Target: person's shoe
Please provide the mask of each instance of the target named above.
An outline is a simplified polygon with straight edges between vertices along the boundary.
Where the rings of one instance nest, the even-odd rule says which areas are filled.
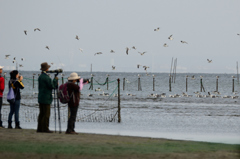
[[[22,129],[20,126],[20,122],[16,122],[15,130],[16,129]]]
[[[77,135],[78,135],[77,131],[76,133],[75,130],[71,131],[73,132]]]
[[[65,135],[66,134],[70,134],[74,135],[76,133],[72,131],[70,132],[66,131]]]
[[[2,125],[2,121],[0,121],[0,128],[6,128]]]
[[[12,126],[12,122],[8,122],[8,129],[12,129],[13,127]]]
[[[38,130],[35,132],[40,133],[43,131]]]

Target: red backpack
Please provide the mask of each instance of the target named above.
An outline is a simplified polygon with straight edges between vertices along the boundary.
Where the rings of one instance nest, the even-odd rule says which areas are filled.
[[[67,89],[68,82],[67,82],[64,84],[60,85],[58,95],[58,97],[61,103],[65,104],[69,103],[70,99],[72,95],[72,93],[69,97],[68,91],[68,87]]]

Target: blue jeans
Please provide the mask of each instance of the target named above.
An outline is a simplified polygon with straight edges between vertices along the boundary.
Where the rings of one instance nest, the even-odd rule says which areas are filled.
[[[20,100],[14,100],[16,101],[12,104],[10,104],[10,112],[8,118],[8,122],[12,122],[12,117],[14,113],[15,115],[15,122],[19,122],[19,114],[20,104]]]

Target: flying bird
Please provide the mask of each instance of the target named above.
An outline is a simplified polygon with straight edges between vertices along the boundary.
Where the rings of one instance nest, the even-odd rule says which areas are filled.
[[[103,52],[98,52],[94,54],[94,56],[97,55],[103,54],[101,53]]]
[[[19,64],[19,67],[23,67],[23,65],[21,64]]]
[[[137,66],[138,70],[141,65],[139,63]]]
[[[77,34],[75,38],[78,40],[79,40],[79,38]]]
[[[185,41],[179,41],[184,44],[184,43],[187,44],[189,44]]]
[[[141,55],[143,55],[147,52],[137,52]]]
[[[21,57],[21,61],[24,61],[26,59],[22,58]]]
[[[134,46],[131,48],[136,50],[136,47]]]
[[[236,34],[239,36],[240,36],[240,34]]]
[[[167,38],[170,40],[173,40],[173,36],[172,38],[173,35],[171,35]]]
[[[167,47],[168,47],[167,43],[166,43],[162,46]]]
[[[208,63],[212,63],[212,60],[207,59]]]
[[[40,31],[42,31],[38,28],[35,28],[34,31],[38,31],[36,30]]]
[[[54,63],[51,63],[52,66]]]
[[[25,35],[27,35],[27,30],[24,30]]]
[[[11,61],[14,63],[17,61],[15,60]]]
[[[128,56],[128,51],[130,50],[127,46],[126,48],[126,53]]]
[[[16,58],[16,57],[14,57],[13,59],[15,62]]]
[[[160,30],[159,26],[158,28],[154,29],[154,31],[159,31]]]
[[[110,53],[115,53],[115,51],[114,50],[110,50]]]
[[[194,74],[191,79],[195,79],[195,78]]]
[[[146,70],[151,67],[146,66],[143,66],[144,70]]]
[[[11,55],[5,55],[5,59],[9,59],[9,56]]]
[[[116,68],[116,66],[112,66],[112,70],[115,70]]]
[[[79,48],[80,51],[83,52],[83,49]]]
[[[49,47],[49,46],[44,47],[49,50],[50,50]]]

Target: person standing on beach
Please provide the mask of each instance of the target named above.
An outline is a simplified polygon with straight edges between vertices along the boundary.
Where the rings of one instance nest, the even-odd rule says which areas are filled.
[[[80,88],[79,86],[75,84],[80,78],[77,73],[71,73],[69,77],[68,76],[68,80],[67,87],[68,93],[70,96],[70,100],[68,104],[70,115],[69,120],[68,118],[68,123],[67,127],[66,134],[79,134],[74,131],[75,125],[75,123],[78,109],[79,105],[80,97]]]
[[[5,86],[4,81],[5,79],[1,76],[2,72],[3,66],[0,66],[0,128],[4,128],[4,126],[2,124],[1,112],[2,104],[2,99]]]
[[[47,62],[45,62],[41,64],[41,68],[42,72],[38,79],[38,88],[39,92],[38,97],[39,108],[40,112],[39,111],[38,121],[37,132],[49,133],[53,133],[53,132],[49,130],[49,126],[50,110],[50,104],[51,104],[53,100],[52,95],[52,90],[56,88],[58,83],[58,79],[57,77],[52,80],[47,74],[46,71],[48,71],[50,67]]]
[[[8,118],[8,128],[11,129],[12,129],[12,117],[14,113],[15,119],[15,129],[23,129],[20,127],[19,114],[20,104],[21,96],[20,89],[24,89],[24,86],[22,82],[23,78],[23,76],[20,76],[18,71],[16,70],[14,70],[10,72],[10,73],[9,90],[11,86],[12,87],[14,92],[15,99],[14,102],[10,103],[10,112]]]

